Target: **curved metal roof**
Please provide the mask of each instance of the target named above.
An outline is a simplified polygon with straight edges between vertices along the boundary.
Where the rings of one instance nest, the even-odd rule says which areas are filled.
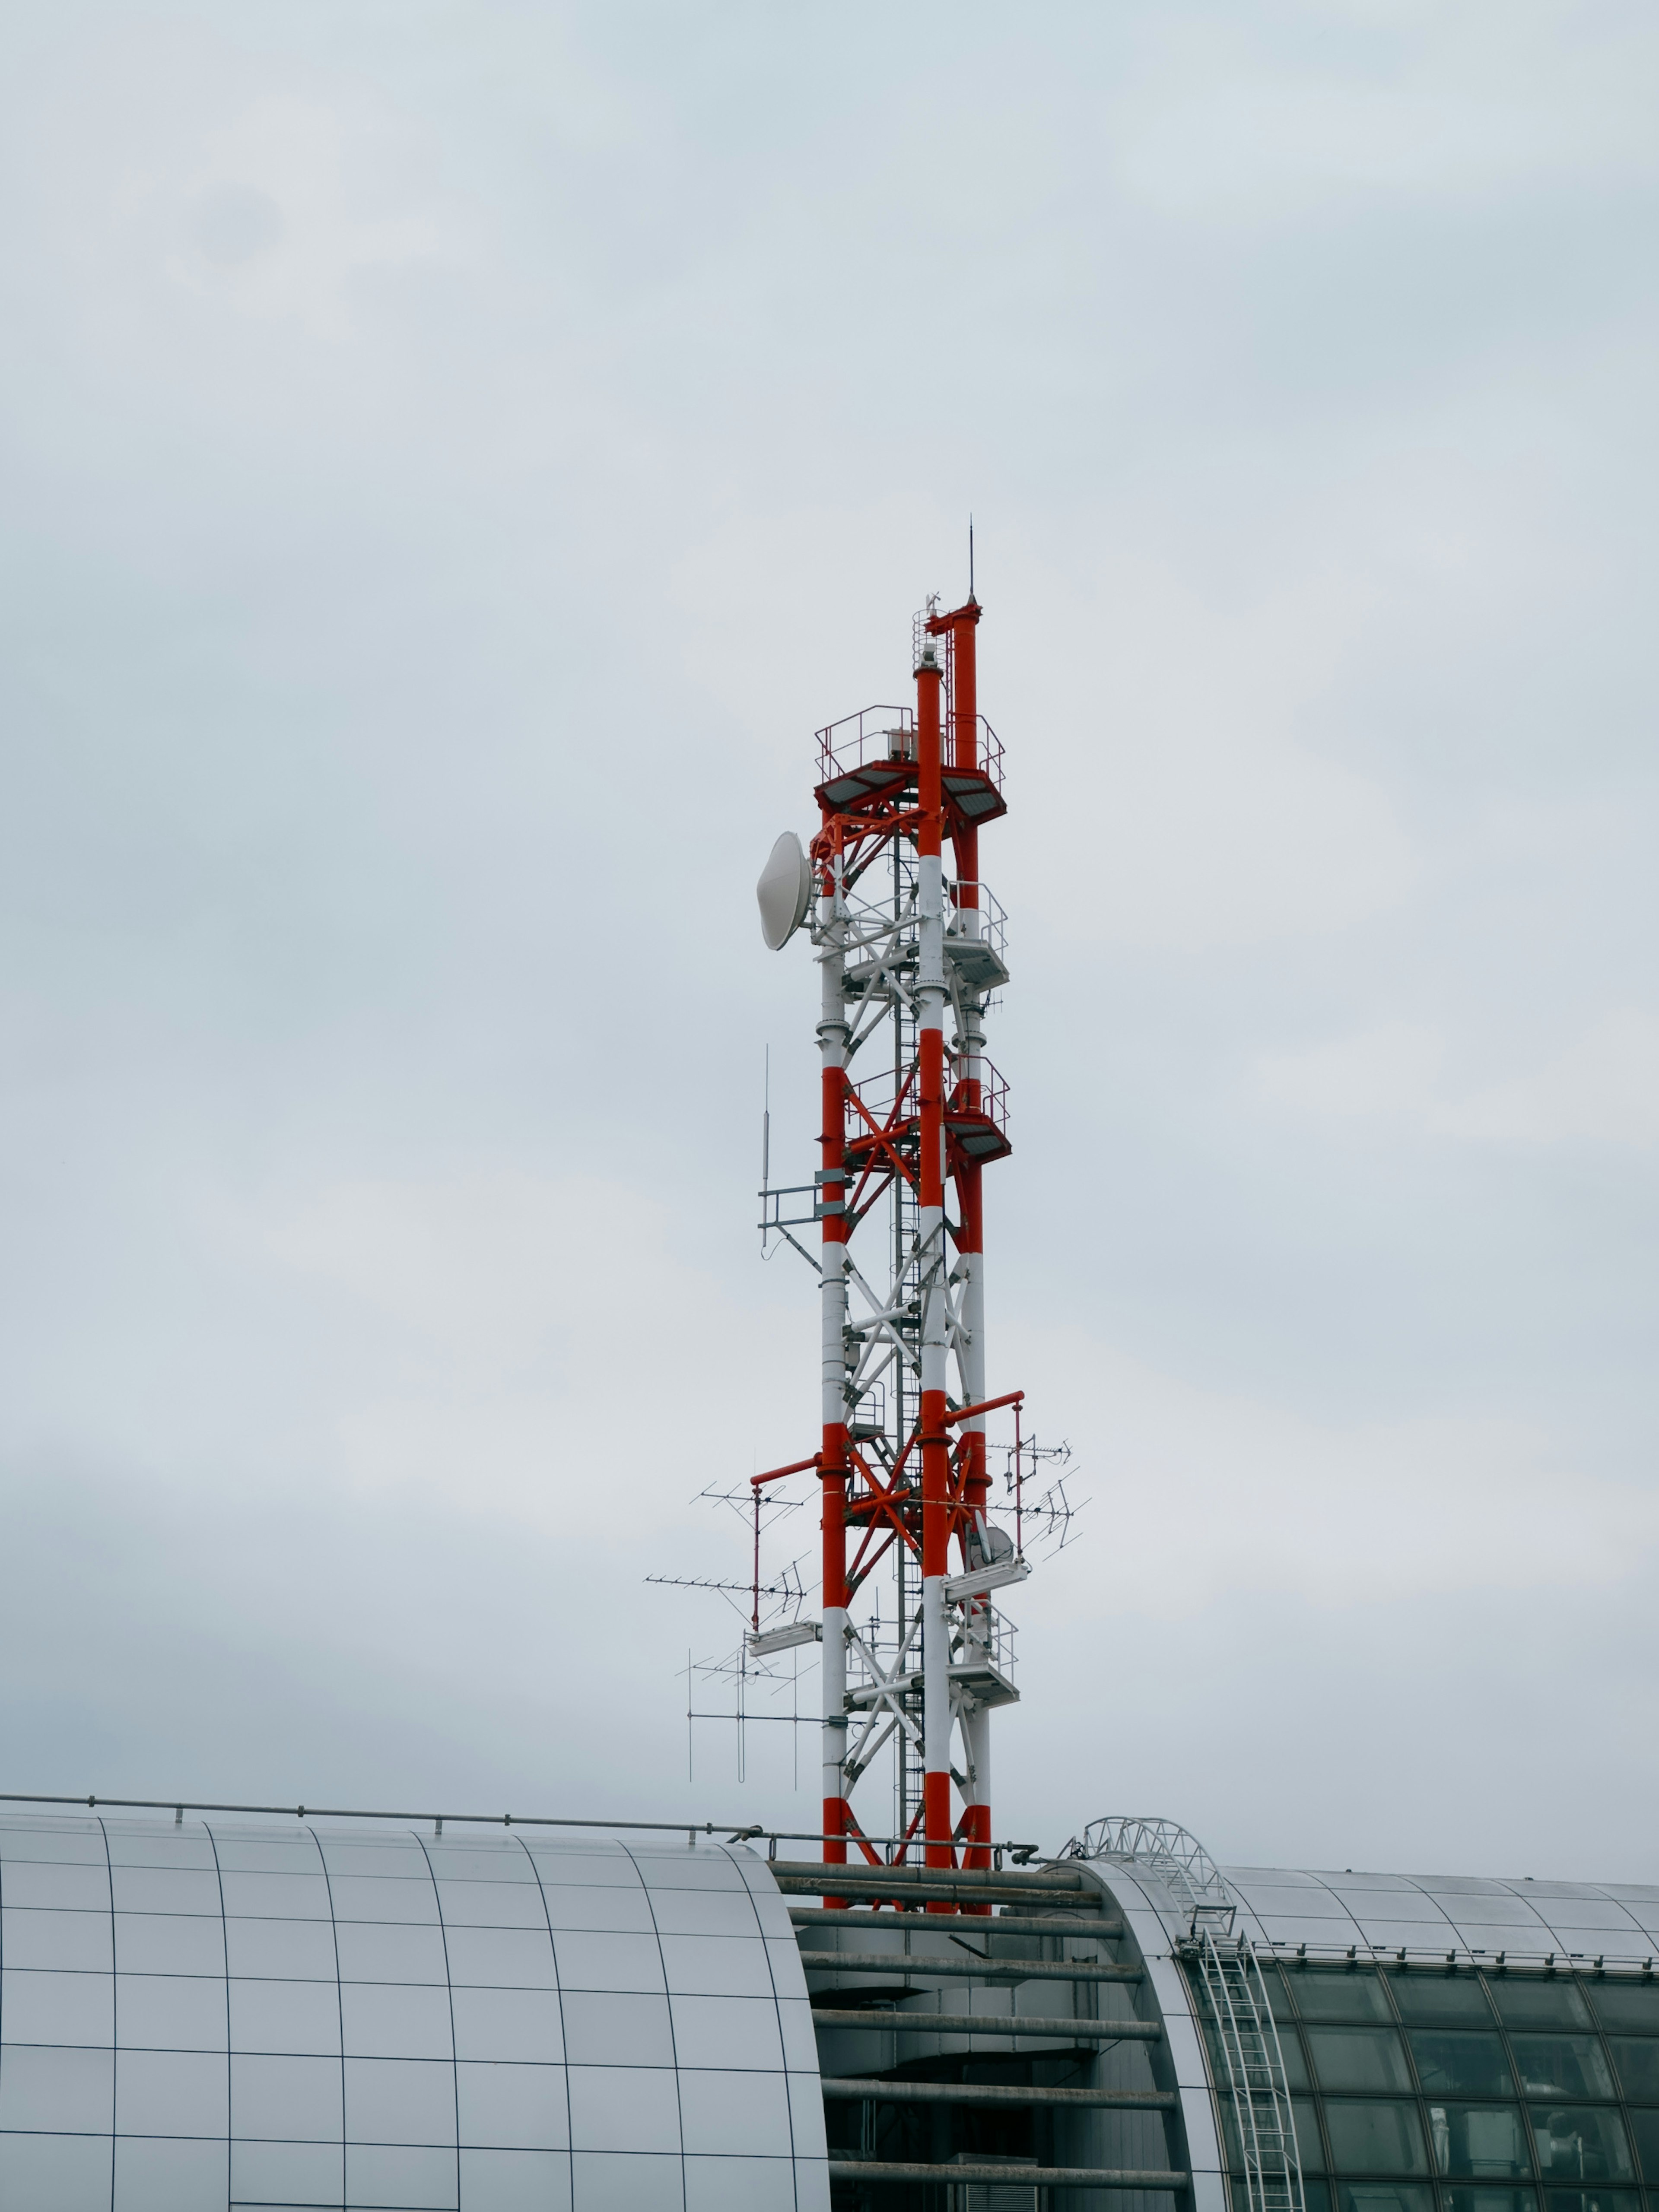
[[[194,1821],[6,1815],[0,1832],[0,2204],[175,2212],[243,2203],[385,2205],[505,2212],[532,2203],[583,2211],[827,2212],[830,2192],[817,2056],[805,1985],[787,1911],[763,1858],[717,1843],[637,1843]]]
[[[1257,1942],[1321,1949],[1457,1951],[1492,1956],[1503,1950],[1512,1960],[1548,1956],[1638,1960],[1659,1954],[1659,1887],[1542,1880],[1227,1867],[1221,1873],[1241,1908],[1240,1923]]]

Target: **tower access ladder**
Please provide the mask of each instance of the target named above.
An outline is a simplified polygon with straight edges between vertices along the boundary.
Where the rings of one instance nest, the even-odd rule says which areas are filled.
[[[1212,2046],[1224,2099],[1230,2094],[1243,2166],[1247,2212],[1306,2212],[1303,2179],[1282,2051],[1261,1969],[1250,1938],[1243,1932],[1218,1942],[1213,1931],[1195,1917],[1193,1935],[1182,1948],[1198,1972],[1213,2031]]]

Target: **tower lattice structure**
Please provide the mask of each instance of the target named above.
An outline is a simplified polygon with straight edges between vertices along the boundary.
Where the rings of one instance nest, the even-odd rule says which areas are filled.
[[[821,1153],[812,1215],[820,1230],[822,1438],[813,1458],[754,1478],[756,1487],[813,1469],[822,1489],[823,1856],[840,1864],[866,1832],[852,1805],[858,1783],[884,1754],[892,1758],[901,1856],[920,1848],[926,1865],[991,1864],[991,1712],[1018,1696],[1010,1677],[1012,1634],[989,1594],[1027,1572],[1018,1545],[990,1522],[987,1415],[1012,1407],[1018,1468],[1019,1391],[987,1397],[983,1176],[1008,1153],[1005,1085],[986,1055],[987,1005],[1006,982],[1002,913],[981,879],[980,832],[1004,814],[1000,744],[977,709],[976,643],[981,609],[972,596],[948,612],[931,600],[913,627],[915,705],[872,708],[818,732],[817,830],[799,890],[820,970]],[[886,1565],[895,1616],[884,1632],[875,1572]]]

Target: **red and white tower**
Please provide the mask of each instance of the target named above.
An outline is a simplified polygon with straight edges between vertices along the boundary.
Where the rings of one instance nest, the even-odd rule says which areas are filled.
[[[991,1595],[1029,1571],[1016,1542],[990,1522],[986,1416],[1011,1408],[1018,1445],[1020,1392],[988,1398],[981,1181],[985,1166],[1007,1154],[1005,1086],[985,1055],[987,1003],[1006,980],[1002,913],[980,879],[979,832],[1004,814],[1000,744],[977,710],[976,639],[981,609],[971,596],[948,613],[931,601],[914,625],[915,705],[871,708],[819,732],[818,830],[807,851],[789,833],[778,841],[757,889],[766,941],[777,950],[807,921],[820,968],[821,1155],[811,1218],[820,1226],[822,1436],[813,1458],[755,1478],[757,1486],[815,1469],[822,1495],[823,1822],[825,1860],[839,1864],[866,1828],[852,1809],[855,1787],[878,1759],[892,1758],[897,1834],[930,1865],[991,1863],[991,1711],[1018,1697],[1010,1677],[1011,1633]],[[787,1191],[768,1191],[764,1229],[786,1231],[807,1218],[786,1215]],[[809,1629],[755,1638],[762,1650],[796,1640]]]

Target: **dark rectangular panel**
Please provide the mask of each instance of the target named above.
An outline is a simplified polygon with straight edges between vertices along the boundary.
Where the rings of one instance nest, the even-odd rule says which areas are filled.
[[[1659,2186],[1659,2110],[1633,2110],[1626,2115],[1634,2152],[1644,2178],[1649,2183],[1650,2196]]]
[[[1286,1977],[1298,2009],[1304,2020],[1383,2023],[1393,2017],[1380,1979],[1372,1969],[1352,1969],[1296,1971]]]
[[[1613,2039],[1610,2043],[1614,2069],[1626,2099],[1659,2104],[1659,2040]]]
[[[1528,2096],[1571,2099],[1611,2099],[1615,2094],[1611,2074],[1599,2037],[1585,2034],[1516,2034],[1511,2044],[1522,2079],[1522,2094]]]
[[[1389,1976],[1389,1986],[1401,2015],[1408,2022],[1427,2025],[1444,2023],[1476,2027],[1490,2025],[1492,2013],[1480,1979],[1472,1975],[1407,1972]]]
[[[1514,2094],[1510,2069],[1501,2038],[1496,2033],[1417,2028],[1409,2032],[1408,2039],[1424,2091],[1426,2094],[1506,2097]]]
[[[1587,2027],[1591,2025],[1589,2010],[1582,1992],[1572,1981],[1547,1977],[1529,1979],[1495,1975],[1488,1984],[1500,2017],[1511,2028]]]
[[[1604,2027],[1628,2033],[1644,2033],[1659,2036],[1659,1980],[1644,1979],[1639,1982],[1592,1981],[1587,1987],[1595,2010]]]
[[[1436,2104],[1429,2106],[1430,2132],[1436,2170],[1446,2175],[1472,2180],[1522,2180],[1530,2179],[1533,2169],[1528,2131],[1518,2106],[1501,2105]]]
[[[1545,2178],[1575,2183],[1581,2180],[1620,2182],[1633,2179],[1633,2168],[1622,2122],[1617,2112],[1607,2108],[1534,2106],[1531,2118],[1539,2166]]]
[[[1419,2174],[1428,2171],[1426,2152],[1416,2105],[1411,2102],[1331,2099],[1325,2100],[1324,2113],[1333,2166],[1340,2172],[1356,2174]]]
[[[1316,2081],[1327,2091],[1409,2092],[1413,2085],[1398,2032],[1391,2027],[1310,2026],[1304,2033]]]
[[[1433,2191],[1426,2185],[1419,2182],[1345,2181],[1336,2184],[1337,2212],[1433,2212]]]
[[[1537,2212],[1538,2199],[1534,2188],[1498,2187],[1476,2185],[1449,2188],[1442,2191],[1443,2212]]]

